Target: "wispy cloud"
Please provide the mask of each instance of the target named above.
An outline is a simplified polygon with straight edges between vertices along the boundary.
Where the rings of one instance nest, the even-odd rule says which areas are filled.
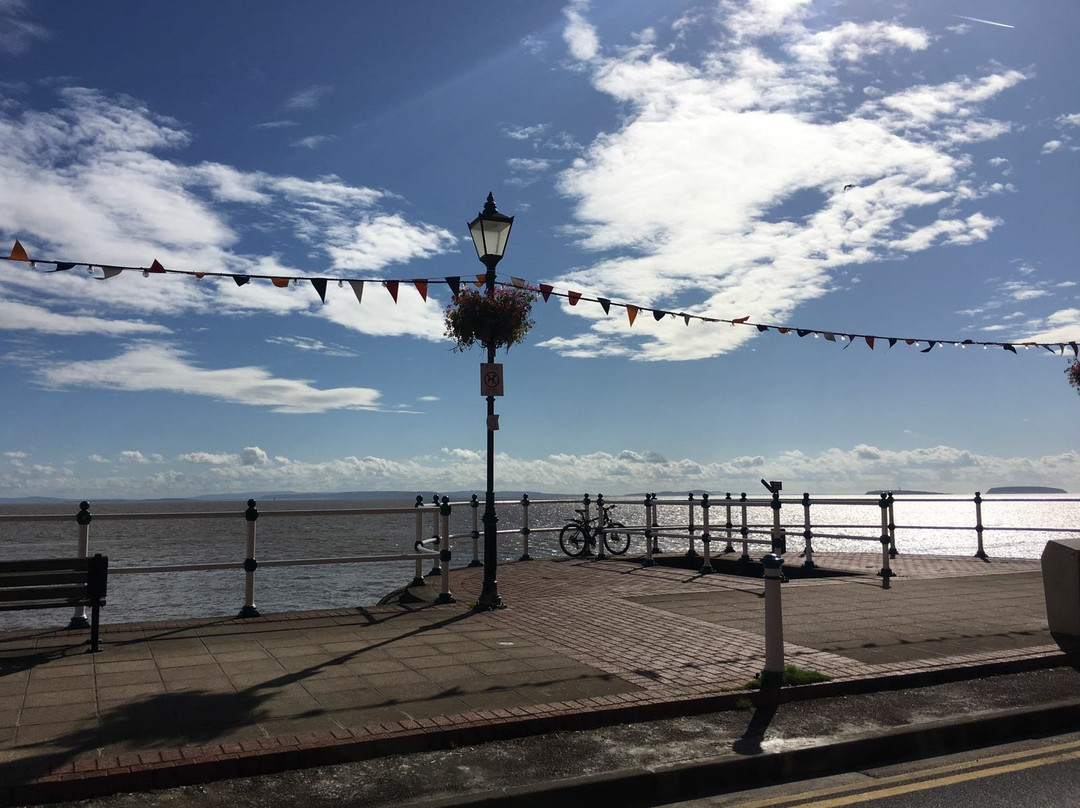
[[[321,135],[314,135],[298,139],[291,144],[293,147],[314,150],[333,142],[337,139],[333,136]]]
[[[887,54],[925,51],[935,46],[927,32],[893,23],[842,23],[827,30],[810,30],[806,3],[722,4],[715,43],[691,61],[656,37],[622,49],[604,47],[587,18],[585,3],[570,6],[563,34],[570,53],[600,91],[626,108],[622,126],[595,139],[559,177],[559,189],[576,203],[577,226],[569,231],[582,247],[609,253],[594,265],[554,279],[558,284],[619,300],[725,318],[743,316],[784,321],[797,305],[826,294],[834,271],[947,244],[969,244],[987,239],[1000,220],[973,207],[978,199],[999,191],[971,173],[967,144],[987,142],[1008,132],[1010,123],[984,117],[981,108],[1026,79],[1020,71],[1000,69],[935,85],[913,82],[866,97],[856,81],[867,61]],[[578,307],[567,312],[591,320],[588,334],[545,342],[559,352],[603,351],[648,360],[703,358],[726,352],[753,336],[742,330],[686,329],[672,321],[638,320],[632,332],[599,312]],[[920,224],[905,221],[918,212]],[[924,211],[938,214],[927,224]]]
[[[28,10],[28,4],[22,0],[0,0],[0,53],[16,56],[22,55],[38,42],[49,39],[49,31],[31,19]]]
[[[312,85],[295,93],[287,99],[283,105],[285,109],[292,110],[305,110],[312,109],[318,106],[323,99],[332,92],[333,88],[326,85]]]

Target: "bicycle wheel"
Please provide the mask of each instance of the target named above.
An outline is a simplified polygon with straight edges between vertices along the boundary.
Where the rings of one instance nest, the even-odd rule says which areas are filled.
[[[587,543],[585,535],[581,528],[580,524],[574,522],[570,522],[560,531],[559,540],[560,546],[565,554],[571,557],[577,557],[582,555],[586,549]]]
[[[626,553],[629,549],[631,537],[629,533],[625,532],[606,532],[604,535],[604,543],[609,552],[614,555],[621,555]],[[626,529],[624,524],[617,522],[612,522],[607,526],[611,529]]]

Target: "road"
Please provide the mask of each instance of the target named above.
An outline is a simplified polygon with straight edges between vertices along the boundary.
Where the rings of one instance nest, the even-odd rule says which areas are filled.
[[[668,804],[673,808],[834,808],[841,806],[864,805],[873,808],[956,808],[961,805],[982,808],[1061,808],[1068,805],[1080,805],[1080,732],[1063,735],[908,763],[767,788]]]

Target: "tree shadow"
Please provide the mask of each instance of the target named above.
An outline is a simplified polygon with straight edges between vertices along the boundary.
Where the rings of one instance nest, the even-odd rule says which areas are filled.
[[[774,704],[757,706],[749,724],[743,735],[733,743],[732,748],[736,753],[744,755],[757,755],[762,753],[762,744],[769,725],[777,713],[778,705]]]

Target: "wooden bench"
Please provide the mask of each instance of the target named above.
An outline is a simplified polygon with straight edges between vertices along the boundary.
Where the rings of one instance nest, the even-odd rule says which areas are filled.
[[[90,606],[92,611],[90,645],[89,652],[102,651],[99,641],[99,610],[106,602],[108,567],[108,557],[98,554],[91,558],[39,559],[0,561],[0,611],[5,611]]]

